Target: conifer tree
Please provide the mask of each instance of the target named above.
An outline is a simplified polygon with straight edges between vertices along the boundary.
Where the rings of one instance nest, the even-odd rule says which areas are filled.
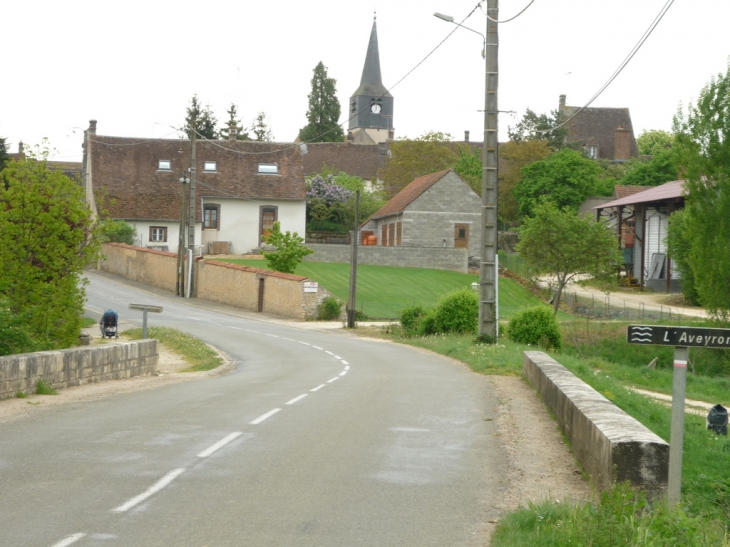
[[[241,124],[240,118],[238,118],[237,107],[234,103],[231,103],[230,108],[226,111],[229,116],[227,124],[220,129],[219,133],[221,139],[229,139],[230,129],[233,126],[236,130],[236,140],[250,140],[248,132]]]
[[[312,91],[308,96],[309,104],[307,115],[308,124],[300,130],[298,138],[303,142],[344,142],[344,132],[339,123],[341,108],[339,101],[336,96],[336,80],[327,76],[327,68],[320,61],[315,68],[313,77],[311,81]]]
[[[193,131],[192,128],[195,127],[199,138],[214,140],[220,137],[216,128],[218,122],[209,105],[202,106],[196,94],[194,94],[186,111],[184,131],[188,139],[192,138]]]

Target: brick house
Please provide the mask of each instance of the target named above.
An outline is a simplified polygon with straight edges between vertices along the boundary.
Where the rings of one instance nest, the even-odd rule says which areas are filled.
[[[245,253],[260,246],[263,234],[278,220],[283,230],[304,234],[306,213],[305,190],[301,148],[296,144],[226,140],[210,141],[201,139],[196,144],[195,232],[194,237],[196,253]],[[188,175],[191,164],[191,141],[179,139],[149,139],[103,136],[96,134],[96,120],[92,120],[85,136],[82,176],[90,203],[96,211],[96,200],[102,191],[105,195],[104,205],[112,218],[124,220],[137,228],[137,245],[177,252],[180,233],[183,186],[179,179]],[[185,190],[188,200],[190,188],[187,183]]]
[[[638,149],[633,129],[629,108],[588,107],[580,111],[582,107],[566,106],[566,95],[559,95],[559,113],[565,121],[577,113],[575,117],[567,123],[566,143],[579,143],[590,157],[594,159],[603,159],[611,161],[625,161],[633,157],[638,157]]]
[[[415,179],[368,219],[361,227],[361,237],[364,239],[373,234],[377,239],[377,245],[390,246],[468,248],[468,256],[480,256],[480,239],[481,197],[452,169],[421,176]]]

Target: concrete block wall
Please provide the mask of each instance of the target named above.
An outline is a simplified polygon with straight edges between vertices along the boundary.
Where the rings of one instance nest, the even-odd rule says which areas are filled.
[[[144,340],[103,345],[82,347],[63,350],[31,353],[0,357],[0,399],[16,396],[17,392],[34,393],[38,380],[42,379],[54,388],[62,388],[90,383],[150,374],[156,370],[159,357],[157,340]]]
[[[464,273],[468,272],[468,260],[467,249],[463,249],[436,247],[397,247],[360,245],[358,249],[358,264],[388,266],[429,268],[453,271]],[[305,257],[305,261],[313,262],[350,263],[351,249],[350,245],[326,244],[306,244],[316,252]]]
[[[177,283],[177,254],[168,252],[132,246],[120,243],[107,243],[102,246],[106,258],[99,264],[99,269],[133,280],[167,290],[175,291]]]
[[[600,489],[604,489],[614,483],[628,481],[635,487],[647,491],[652,497],[661,495],[666,491],[668,476],[669,446],[665,441],[613,404],[601,394],[580,380],[561,365],[543,352],[532,351],[523,353],[523,372],[556,419],[561,429],[570,442],[575,455]]]

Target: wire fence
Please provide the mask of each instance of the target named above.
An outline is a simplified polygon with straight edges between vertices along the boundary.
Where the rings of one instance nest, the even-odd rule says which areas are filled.
[[[674,322],[678,325],[683,324],[706,321],[706,318],[693,315],[682,314],[678,308],[664,305],[654,305],[647,307],[644,302],[637,303],[631,302],[618,296],[603,295],[599,296],[594,295],[590,297],[581,296],[574,292],[567,291],[562,294],[562,303],[573,313],[588,317],[629,321],[665,321]]]
[[[500,250],[499,253],[499,264],[506,269],[526,279],[530,279],[532,275],[530,268],[526,260],[522,259],[518,253],[510,253]]]

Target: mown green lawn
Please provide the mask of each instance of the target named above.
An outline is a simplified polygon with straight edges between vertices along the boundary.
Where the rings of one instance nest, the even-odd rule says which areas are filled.
[[[372,318],[387,319],[397,319],[400,310],[406,307],[417,305],[428,307],[434,306],[442,296],[454,290],[470,287],[473,282],[478,282],[478,275],[431,269],[359,265],[357,277],[357,309]],[[349,297],[349,287],[350,265],[346,264],[303,262],[297,268],[295,273],[316,281],[346,303]],[[499,315],[501,319],[510,319],[518,309],[537,304],[541,301],[523,287],[511,279],[499,278]],[[266,262],[261,260],[241,259],[224,259],[227,262],[266,269]]]

